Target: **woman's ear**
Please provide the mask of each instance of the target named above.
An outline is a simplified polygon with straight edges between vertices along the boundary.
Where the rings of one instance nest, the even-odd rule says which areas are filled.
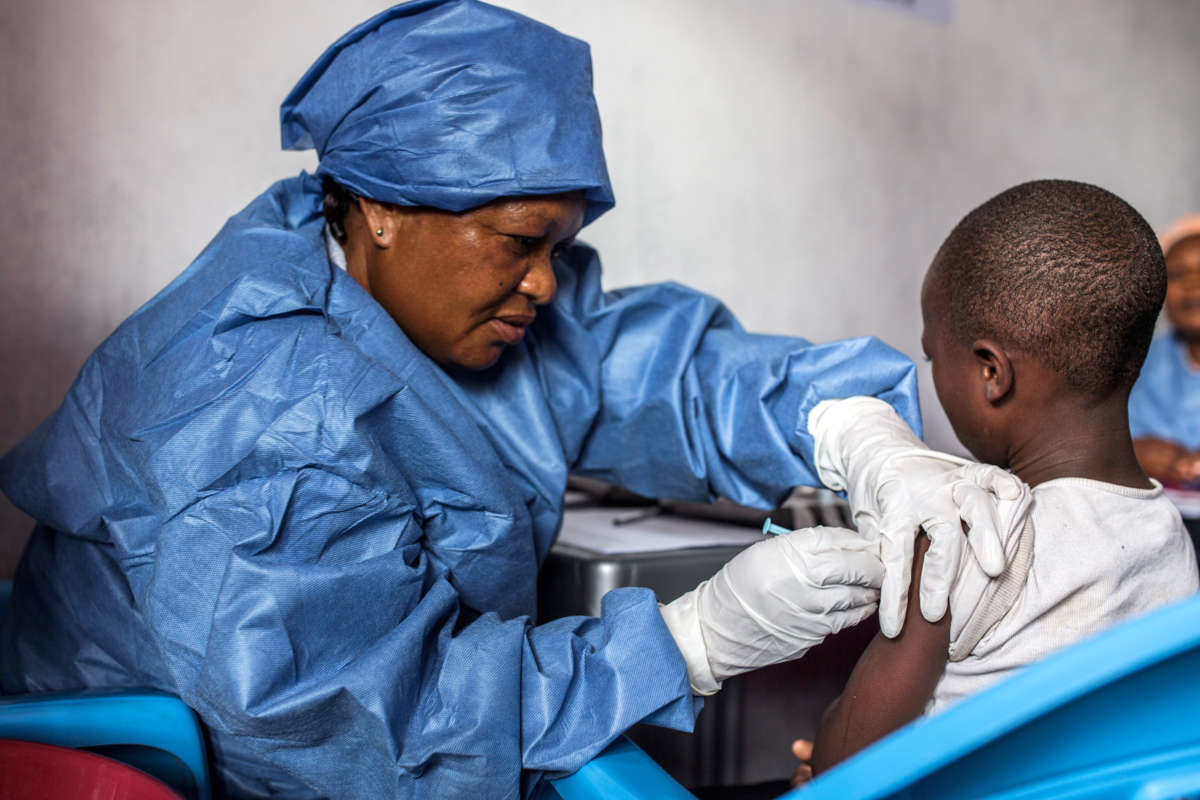
[[[395,208],[390,205],[378,202],[362,197],[357,197],[357,203],[358,209],[361,213],[366,226],[369,239],[374,246],[381,249],[387,249],[396,241],[399,222],[398,215]]]
[[[989,403],[996,405],[1004,401],[1013,391],[1015,377],[1011,360],[1003,347],[993,340],[981,339],[972,343],[972,351],[985,398]]]

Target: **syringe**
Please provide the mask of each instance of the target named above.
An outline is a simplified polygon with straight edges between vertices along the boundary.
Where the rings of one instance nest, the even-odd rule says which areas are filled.
[[[771,518],[767,517],[764,522],[762,531],[765,536],[768,533],[776,535],[790,533],[790,530],[779,525],[772,523]]]

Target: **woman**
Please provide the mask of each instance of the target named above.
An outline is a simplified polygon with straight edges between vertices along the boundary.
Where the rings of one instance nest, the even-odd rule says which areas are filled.
[[[317,148],[320,178],[304,175],[277,183],[236,216],[182,275],[131,317],[88,360],[61,409],[0,463],[0,488],[40,522],[20,565],[13,600],[0,630],[0,679],[6,692],[153,685],[181,696],[205,720],[218,789],[233,796],[510,796],[529,790],[544,772],[572,771],[636,721],[689,729],[698,709],[692,694],[717,690],[725,676],[795,656],[874,609],[881,546],[844,531],[824,529],[771,539],[748,549],[713,579],[660,611],[648,590],[619,590],[606,597],[604,615],[532,625],[537,570],[557,533],[567,470],[678,499],[719,495],[768,507],[795,484],[825,482],[846,489],[870,536],[881,538],[884,565],[911,563],[912,532],[918,524],[951,534],[938,537],[948,565],[957,565],[958,513],[952,495],[978,510],[972,543],[995,572],[1004,567],[980,485],[1004,492],[994,473],[955,471],[959,465],[927,452],[886,404],[868,397],[816,405],[827,398],[877,395],[917,423],[913,366],[899,354],[870,339],[810,347],[807,342],[746,334],[716,301],[673,284],[604,294],[595,252],[572,242],[578,230],[612,205],[591,86],[587,46],[521,16],[469,0],[428,0],[388,10],[343,36],[309,70],[282,106],[284,146]],[[908,574],[888,568],[882,597],[885,625],[896,626]],[[930,582],[931,609],[954,575]]]
[[[1195,500],[1195,490],[1200,481],[1200,318],[1200,214],[1191,214],[1179,220],[1159,236],[1167,271],[1167,290],[1164,307],[1171,331],[1154,339],[1129,400],[1129,416],[1136,454],[1144,472],[1166,484],[1167,492],[1177,504],[1200,555],[1200,511]]]
[[[1200,361],[1200,214],[1186,216],[1163,233],[1160,239],[1167,268],[1168,282],[1165,309],[1172,332],[1153,341],[1138,381],[1131,394],[1129,408],[1135,448],[1143,469],[1154,478],[1178,484],[1192,483],[1200,480]]]

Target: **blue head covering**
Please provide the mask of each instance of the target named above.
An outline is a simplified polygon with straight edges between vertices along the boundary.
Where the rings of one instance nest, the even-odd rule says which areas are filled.
[[[348,32],[324,52],[293,89],[281,107],[282,144],[285,149],[317,148],[321,172],[358,194],[378,201],[462,211],[504,196],[537,195],[584,189],[588,203],[588,223],[614,204],[602,148],[599,118],[592,90],[590,51],[587,44],[521,15],[472,0],[419,0],[390,8]]]

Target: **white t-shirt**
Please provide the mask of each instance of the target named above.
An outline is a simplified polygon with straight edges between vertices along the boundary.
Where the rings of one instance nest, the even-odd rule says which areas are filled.
[[[1155,481],[1153,489],[1137,489],[1080,478],[1053,479],[1034,488],[1028,523],[1005,544],[1011,563],[1005,575],[990,580],[974,561],[969,548],[964,548],[963,564],[949,600],[952,615],[950,659],[925,711],[932,714],[1009,676],[1021,668],[1116,623],[1177,601],[1198,591],[1197,563],[1192,544],[1177,510]]]

